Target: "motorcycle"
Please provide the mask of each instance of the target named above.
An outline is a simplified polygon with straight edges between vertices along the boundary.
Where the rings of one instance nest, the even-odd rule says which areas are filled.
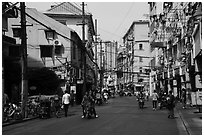
[[[40,104],[36,102],[32,101],[28,101],[27,105],[28,111],[28,115],[37,116],[38,116],[39,112]]]
[[[102,105],[103,101],[102,102],[102,97],[100,93],[96,93],[96,104],[98,105]]]
[[[24,117],[22,117],[22,113],[20,105],[18,105],[10,103],[6,106],[4,106],[4,117],[3,122],[7,122],[11,120],[20,120]]]
[[[161,99],[158,104],[159,108],[162,109],[162,108],[167,106],[167,101],[165,96],[162,96]]]
[[[14,113],[15,112],[11,103],[10,103],[6,105],[4,105],[3,113],[4,111],[3,116],[3,122],[7,122],[12,119],[14,119],[12,117]]]
[[[50,118],[51,116],[51,102],[48,100],[43,100],[40,102],[40,106],[39,117],[42,118]]]
[[[92,107],[90,102],[86,104],[84,109],[85,113],[85,117],[89,119],[93,117],[94,113],[93,112],[93,107]]]
[[[109,97],[108,98],[108,93],[105,93],[103,94],[104,102],[109,103],[107,102]]]

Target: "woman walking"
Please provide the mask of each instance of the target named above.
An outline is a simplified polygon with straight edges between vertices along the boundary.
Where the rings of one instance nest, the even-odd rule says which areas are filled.
[[[175,99],[174,95],[173,95],[171,90],[170,89],[169,94],[167,98],[167,108],[169,112],[168,114],[168,118],[169,118],[173,119],[174,117],[174,111],[175,103]]]
[[[156,91],[155,89],[152,95],[153,109],[154,110],[156,110],[157,106],[157,100],[159,96],[158,95],[156,92]]]
[[[70,94],[68,94],[68,90],[66,90],[65,93],[62,98],[62,104],[64,105],[65,117],[67,117],[68,110],[70,102]]]

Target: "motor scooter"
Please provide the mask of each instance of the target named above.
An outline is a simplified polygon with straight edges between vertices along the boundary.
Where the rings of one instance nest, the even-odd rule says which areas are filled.
[[[167,106],[167,103],[166,96],[163,95],[161,98],[161,100],[160,100],[158,105],[161,110],[162,108]]]
[[[139,97],[138,102],[139,108],[142,109],[144,108],[144,98],[143,97]]]
[[[43,100],[40,102],[40,106],[39,117],[42,118],[50,118],[51,116],[51,102],[48,100]]]
[[[109,93],[105,93],[103,94],[104,102],[107,103],[108,103],[108,97],[109,99],[108,94]]]
[[[24,117],[22,117],[22,113],[20,105],[18,105],[10,103],[6,106],[4,106],[4,117],[3,122],[7,122],[11,120],[20,120]]]
[[[102,105],[103,101],[102,100],[102,95],[100,93],[96,93],[96,101],[95,101],[97,105]]]
[[[93,111],[93,105],[92,107],[90,102],[89,102],[85,105],[84,109],[85,113],[85,117],[88,119],[92,118],[94,114]]]

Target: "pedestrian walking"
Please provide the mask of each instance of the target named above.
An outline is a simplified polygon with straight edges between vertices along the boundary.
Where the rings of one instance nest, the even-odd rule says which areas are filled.
[[[174,117],[174,111],[175,103],[175,99],[174,95],[173,95],[171,90],[170,90],[168,95],[167,98],[167,108],[169,112],[168,113],[168,118],[169,118],[173,119]]]
[[[156,91],[155,89],[152,95],[152,100],[153,106],[153,110],[156,110],[157,106],[157,101],[159,96],[158,95],[156,92]]]
[[[82,116],[83,119],[86,115],[85,108],[89,100],[88,97],[88,92],[85,92],[85,95],[84,95],[81,103],[83,115]]]
[[[91,106],[93,110],[93,115],[94,113],[95,118],[98,118],[98,115],[96,114],[95,105],[95,97],[91,89],[89,92],[88,99],[89,97],[89,101],[91,104]]]
[[[182,101],[183,109],[186,109],[186,91],[183,87],[182,92]]]
[[[9,103],[9,99],[7,94],[5,92],[3,95],[3,105],[7,105]]]
[[[149,92],[147,90],[145,93],[146,94],[145,97],[146,95],[146,100],[149,101]]]
[[[70,93],[69,95],[68,90],[65,90],[65,93],[62,98],[62,103],[64,107],[65,115],[66,118],[67,116],[68,110],[70,102]]]
[[[95,105],[95,99],[93,94],[91,90],[89,92],[85,92],[85,94],[82,100],[82,103],[81,104],[83,113],[82,117],[83,119],[86,115],[85,107],[87,107],[87,104],[90,103],[90,107],[92,108],[94,117],[97,118],[98,118],[98,115],[96,114]]]
[[[54,98],[54,108],[55,116],[58,118],[60,118],[59,114],[60,110],[60,100],[58,95],[57,94]]]
[[[70,104],[73,108],[74,104],[74,90],[71,90],[70,95]]]

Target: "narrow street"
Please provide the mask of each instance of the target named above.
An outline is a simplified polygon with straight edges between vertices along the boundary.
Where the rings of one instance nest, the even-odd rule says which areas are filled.
[[[165,109],[154,111],[152,110],[151,101],[145,102],[145,109],[138,109],[137,103],[134,96],[130,97],[118,97],[110,99],[108,104],[105,104],[101,106],[96,106],[96,110],[100,118],[92,119],[81,119],[81,109],[79,106],[71,107],[69,111],[70,116],[66,117],[62,116],[62,118],[55,118],[55,117],[48,119],[37,119],[25,122],[4,127],[2,128],[3,135],[64,135],[177,135],[181,134],[183,135],[187,134],[179,116],[177,113],[175,113],[176,119],[167,119],[167,110]]]
[[[52,2],[26,2],[2,2],[2,101],[2,135],[9,135],[202,135],[202,13],[202,2],[138,2],[134,1],[128,2]],[[82,119],[82,109],[80,105],[87,106],[94,103],[94,99],[105,99],[118,93],[115,98],[110,98],[107,103],[95,107],[99,118]],[[152,100],[158,100],[170,109],[175,107],[174,113],[168,113],[166,108],[154,110]],[[127,96],[135,94],[139,97],[150,96],[150,100],[145,102],[145,108],[140,110],[135,96]],[[64,107],[65,113],[61,110],[60,118],[53,116],[53,111],[58,112],[60,107]],[[67,108],[68,104],[76,106],[70,106],[67,118]],[[49,118],[39,119],[44,116]]]

